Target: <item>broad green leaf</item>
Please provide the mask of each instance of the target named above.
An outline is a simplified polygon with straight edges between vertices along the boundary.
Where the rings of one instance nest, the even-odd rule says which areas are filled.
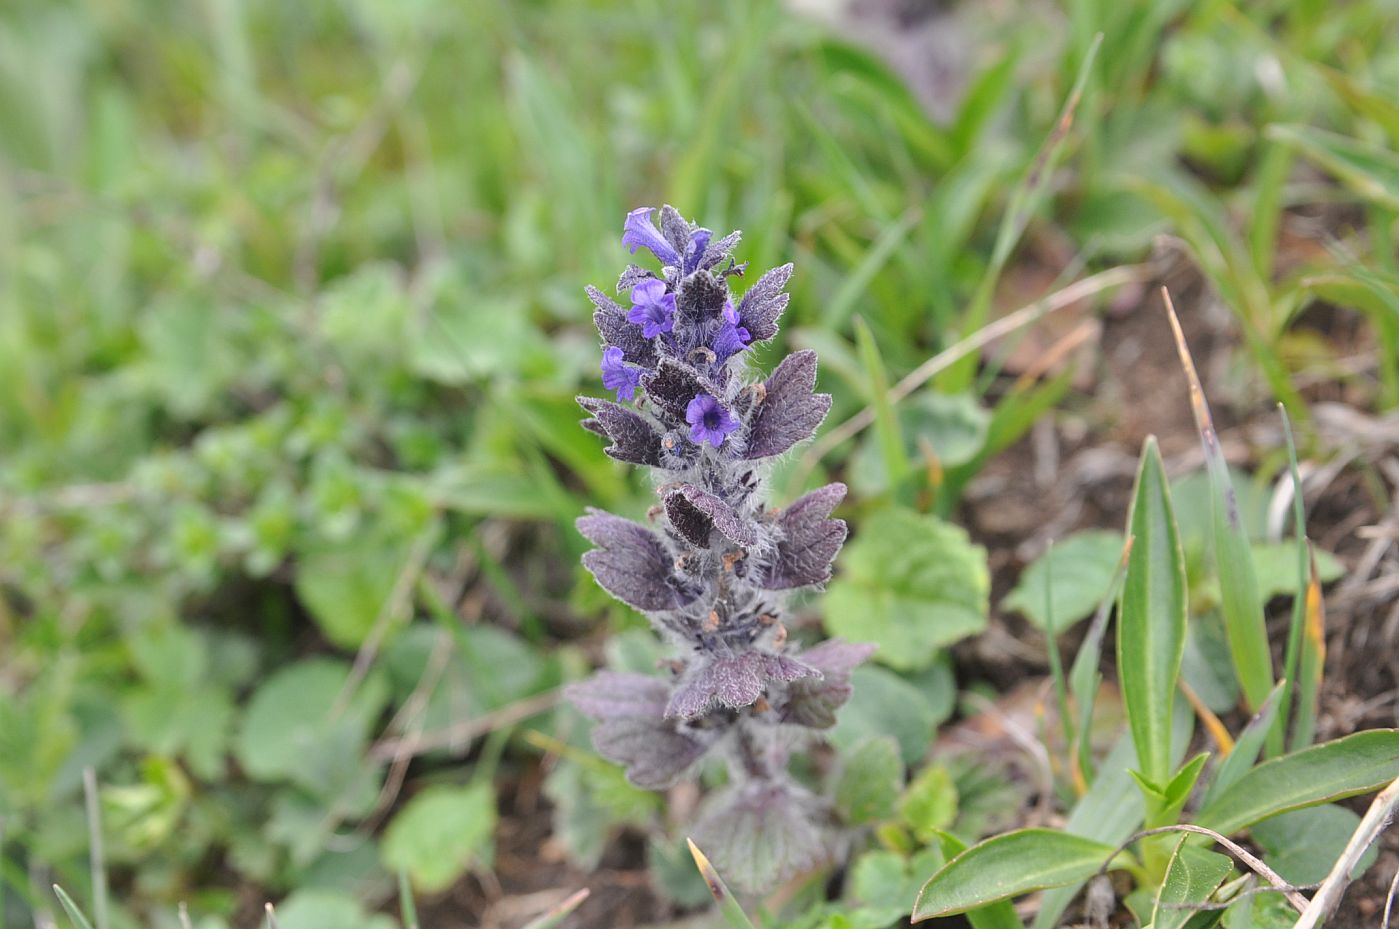
[[[320,549],[303,555],[298,559],[295,580],[297,596],[304,603],[319,627],[330,641],[342,647],[352,649],[361,646],[387,608],[391,592],[408,556],[408,546],[375,538],[356,537],[340,545]]]
[[[1122,533],[1102,530],[1088,530],[1075,533],[1054,544],[1052,558],[1041,555],[1022,572],[1015,588],[1001,603],[1002,608],[1017,610],[1042,630],[1048,627],[1045,611],[1048,567],[1052,564],[1054,572],[1052,583],[1054,622],[1058,632],[1091,615],[1110,588],[1119,563],[1123,545]]]
[[[865,739],[845,753],[843,766],[836,784],[834,797],[836,810],[847,824],[858,825],[885,819],[892,815],[903,785],[904,768],[898,743],[889,735],[877,735]]]
[[[361,903],[345,893],[322,889],[301,889],[293,893],[276,908],[275,929],[393,929],[395,924],[391,917],[377,913],[366,913]]]
[[[951,825],[958,813],[958,791],[949,770],[941,765],[935,764],[924,768],[912,782],[899,800],[898,811],[902,821],[921,842],[930,843],[937,834]]]
[[[348,665],[328,659],[308,659],[281,669],[266,680],[252,696],[234,746],[240,766],[256,780],[289,780],[328,800],[334,791],[347,788],[357,773],[370,769],[360,756],[372,724],[387,700],[387,685],[378,673],[370,673],[338,714],[334,710],[348,679]]]
[[[1250,826],[1250,836],[1265,850],[1267,863],[1289,883],[1297,885],[1317,884],[1324,880],[1342,853],[1361,820],[1360,815],[1333,803],[1291,811]],[[1352,872],[1352,879],[1358,879],[1377,859],[1379,848],[1373,844],[1361,857]]]
[[[1185,570],[1161,458],[1154,438],[1148,438],[1143,449],[1129,522],[1129,532],[1134,538],[1119,608],[1117,658],[1125,708],[1143,775],[1153,785],[1164,786],[1170,776],[1172,710],[1184,645],[1186,617]]]
[[[940,648],[985,629],[989,580],[985,549],[971,543],[965,531],[938,518],[895,507],[878,512],[863,522],[854,541],[844,550],[841,573],[831,583],[824,601],[825,625],[830,632],[853,641],[877,643],[877,659],[900,670],[917,670],[929,666]]]
[[[1260,593],[1265,601],[1273,597],[1295,595],[1298,589],[1298,557],[1296,540],[1287,540],[1282,542],[1255,544],[1251,547],[1251,551]],[[1343,576],[1344,568],[1333,554],[1313,548],[1316,556],[1319,580],[1323,583],[1329,583]]]
[[[1399,776],[1399,729],[1378,729],[1361,732],[1268,761],[1251,770],[1231,786],[1212,798],[1195,819],[1198,824],[1227,835],[1278,814],[1375,790]]]
[[[896,906],[901,908],[901,915],[908,915],[927,875],[941,868],[947,861],[940,844],[935,841],[909,858],[896,852],[881,850],[866,852],[857,859],[851,870],[851,890],[856,900],[871,906]]]
[[[839,712],[836,725],[829,733],[830,741],[843,752],[847,752],[870,734],[888,734],[898,742],[905,764],[913,765],[925,754],[935,727],[943,718],[929,702],[923,692],[901,676],[875,666],[862,666],[851,672],[852,696]]]
[[[405,871],[417,889],[430,893],[441,891],[450,886],[471,867],[489,867],[493,854],[492,838],[496,823],[496,799],[491,785],[486,782],[463,787],[444,785],[432,786],[415,795],[394,817],[385,832],[380,849],[384,865],[390,872]]]
[[[1088,879],[1111,860],[1116,850],[1113,846],[1051,829],[1024,829],[994,837],[970,848],[950,861],[924,884],[913,911],[913,921],[958,914],[991,903],[1034,891]]]
[[[1200,911],[1192,908],[1207,902],[1233,868],[1233,862],[1229,857],[1188,843],[1187,836],[1182,835],[1175,848],[1155,900],[1151,929],[1181,929]]]
[[[1009,900],[1002,900],[969,910],[964,916],[974,929],[1024,929],[1024,925]],[[968,847],[967,843],[951,833],[941,830],[936,836],[944,858],[950,859],[965,852]]]

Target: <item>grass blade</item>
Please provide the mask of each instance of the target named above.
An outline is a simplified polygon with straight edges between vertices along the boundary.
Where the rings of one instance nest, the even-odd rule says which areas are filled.
[[[590,896],[590,889],[582,888],[525,926],[524,929],[553,929],[577,909]]]
[[[687,844],[698,869],[703,877],[731,929],[754,929],[753,923],[749,919],[739,903],[707,858],[691,839],[687,838]]]
[[[93,892],[93,908],[97,929],[108,929],[108,888],[105,867],[100,804],[96,774],[93,767],[88,766],[83,769],[83,781],[85,801],[85,808],[89,831],[90,851],[90,867]]]
[[[1298,697],[1290,744],[1294,752],[1311,744],[1315,731],[1317,701],[1324,675],[1325,647],[1325,609],[1315,558],[1309,547],[1309,577],[1305,597],[1305,619],[1298,666]]]
[[[1127,533],[1134,538],[1119,608],[1117,657],[1124,702],[1142,776],[1158,789],[1164,789],[1171,776],[1172,707],[1184,649],[1186,621],[1186,581],[1185,568],[1163,464],[1154,436],[1144,443]],[[1148,825],[1154,825],[1148,812]]]
[[[93,929],[90,923],[68,894],[56,883],[53,888],[61,904],[72,922],[77,929]]]
[[[1310,572],[1309,545],[1306,532],[1305,505],[1294,436],[1285,406],[1278,404],[1286,444],[1293,498],[1294,530],[1297,543],[1298,579],[1290,620],[1283,665],[1283,688],[1275,727],[1269,736],[1270,754],[1280,754],[1283,736],[1287,729],[1303,640]],[[1293,744],[1293,750],[1305,746]]]
[[[1221,609],[1234,666],[1250,710],[1257,711],[1273,687],[1273,673],[1262,604],[1248,538],[1239,516],[1237,499],[1196,369],[1168,291],[1162,287],[1162,295],[1175,339],[1182,367],[1189,383],[1190,402],[1204,452],[1211,491],[1212,531],[1217,572],[1221,591]]]
[[[887,476],[890,495],[895,494],[903,481],[910,473],[911,467],[904,445],[896,414],[889,396],[889,385],[887,372],[872,331],[862,318],[856,318],[855,329],[859,351],[869,382],[872,406],[874,410],[876,435]]]
[[[400,870],[398,874],[398,889],[403,929],[419,929],[419,923],[414,899],[409,879],[406,871]]]
[[[1103,652],[1103,637],[1107,632],[1113,605],[1122,591],[1122,582],[1127,578],[1127,561],[1132,552],[1132,537],[1128,536],[1122,547],[1122,556],[1117,563],[1117,569],[1088,630],[1069,670],[1069,689],[1078,707],[1078,748],[1074,754],[1072,772],[1075,790],[1080,797],[1087,792],[1093,769],[1092,741],[1089,737],[1093,728],[1093,701],[1098,697],[1098,685],[1102,678],[1097,666]]]
[[[1243,729],[1230,752],[1222,758],[1214,774],[1204,798],[1204,805],[1208,805],[1217,795],[1231,786],[1252,768],[1261,753],[1268,735],[1273,729],[1287,692],[1286,681],[1281,681],[1274,688],[1260,709]]]
[[[992,297],[1005,265],[1034,213],[1047,194],[1050,181],[1074,121],[1077,111],[1104,37],[1099,33],[1092,41],[1081,63],[1073,85],[1053,128],[1040,147],[1024,176],[1012,191],[999,228],[991,257],[961,325],[962,333],[970,333],[985,325]],[[951,393],[970,387],[975,373],[975,358],[966,358],[948,371],[945,387]]]

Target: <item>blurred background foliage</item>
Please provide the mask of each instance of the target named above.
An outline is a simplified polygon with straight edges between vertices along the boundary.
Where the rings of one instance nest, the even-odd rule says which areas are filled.
[[[608,285],[627,259],[618,238],[626,209],[668,201],[712,228],[745,230],[740,254],[757,268],[797,261],[785,343],[820,349],[835,424],[875,403],[876,430],[827,454],[820,468],[853,484],[852,518],[891,498],[949,517],[967,481],[1072,391],[1072,372],[1028,381],[955,366],[894,409],[886,386],[990,318],[1091,271],[1144,259],[1155,235],[1171,234],[1235,317],[1246,397],[1296,400],[1320,368],[1338,395],[1371,412],[1399,404],[1399,268],[1393,243],[1399,198],[1399,8],[1392,1],[1257,3],[869,4],[851,20],[832,3],[371,0],[294,4],[247,0],[9,0],[0,15],[0,918],[21,923],[57,879],[83,899],[91,893],[81,771],[96,768],[119,924],[171,925],[176,900],[217,926],[288,895],[282,926],[370,926],[399,869],[429,892],[492,864],[497,784],[543,752],[564,755],[547,784],[563,844],[587,867],[616,825],[657,823],[661,802],[582,753],[586,735],[550,715],[550,691],[606,654],[616,667],[653,668],[651,639],[580,572],[573,519],[588,504],[639,515],[648,491],[578,427],[574,394],[600,391],[583,284]],[[865,675],[836,745],[881,732],[916,762],[954,699],[944,645],[985,625],[985,552],[943,525],[905,528],[928,560],[971,559],[958,624]],[[1299,318],[1310,312],[1356,318],[1374,365],[1356,370]],[[898,71],[902,40],[932,21],[958,51],[935,76]],[[1105,36],[1062,153],[1036,164],[1095,33]],[[855,574],[835,597],[896,582]],[[787,462],[777,485],[792,493],[808,473]],[[689,868],[655,847],[657,875]],[[928,592],[891,593],[896,615]],[[846,610],[841,633],[875,635]]]

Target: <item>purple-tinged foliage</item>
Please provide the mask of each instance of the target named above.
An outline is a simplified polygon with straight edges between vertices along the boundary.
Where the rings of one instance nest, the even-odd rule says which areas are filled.
[[[635,209],[625,218],[623,243],[634,254],[645,248],[660,264],[659,269],[632,265],[619,277],[617,292],[629,295],[629,308],[588,287],[603,345],[602,381],[619,401],[578,398],[589,415],[582,425],[611,441],[605,452],[615,459],[658,469],[660,506],[652,508],[648,527],[594,509],[578,521],[579,531],[597,547],[583,555],[584,564],[611,595],[646,614],[677,652],[666,677],[603,672],[566,690],[574,705],[597,722],[593,736],[598,753],[625,766],[629,780],[656,790],[673,784],[710,751],[722,751],[730,766],[730,786],[707,804],[699,828],[720,867],[746,887],[760,890],[824,857],[822,831],[835,820],[828,805],[795,783],[787,772],[787,753],[802,732],[829,728],[851,693],[850,672],[872,649],[831,640],[804,651],[788,638],[784,620],[788,591],[825,585],[846,534],[845,522],[830,517],[846,490],[838,483],[809,492],[783,511],[768,506],[763,489],[764,462],[811,438],[830,408],[830,396],[815,393],[816,355],[801,351],[782,360],[764,381],[749,375],[750,346],[773,338],[787,304],[791,264],[766,272],[739,296],[729,286],[746,271],[732,256],[740,233],[717,237],[668,207]]]

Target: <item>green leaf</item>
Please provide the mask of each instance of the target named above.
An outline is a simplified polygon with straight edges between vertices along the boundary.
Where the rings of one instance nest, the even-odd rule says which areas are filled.
[[[1341,855],[1361,820],[1359,815],[1341,806],[1327,804],[1292,811],[1257,823],[1250,827],[1250,835],[1266,852],[1266,861],[1287,882],[1297,885],[1317,884],[1324,880]],[[1361,857],[1352,872],[1352,879],[1358,879],[1377,859],[1379,848],[1373,844]]]
[[[1296,595],[1298,588],[1298,543],[1294,540],[1286,540],[1281,542],[1254,544],[1251,551],[1260,593],[1265,600],[1275,597]],[[1323,584],[1337,580],[1343,576],[1344,568],[1333,554],[1313,548],[1317,560],[1318,576]]]
[[[972,847],[949,862],[924,884],[913,911],[913,921],[958,914],[991,903],[1033,891],[1089,879],[1114,855],[1116,848],[1092,840],[1048,829],[1024,829],[994,837]]]
[[[871,906],[897,906],[902,908],[902,915],[908,915],[927,874],[941,868],[947,860],[938,844],[934,843],[916,853],[911,859],[893,851],[877,850],[864,853],[856,861],[851,871],[851,891],[856,900]]]
[[[1188,843],[1188,837],[1182,835],[1176,846],[1157,894],[1151,925],[1152,929],[1181,929],[1200,911],[1190,908],[1207,902],[1233,868],[1233,862],[1229,857]]]
[[[1399,776],[1399,729],[1377,729],[1358,733],[1265,762],[1247,773],[1231,786],[1212,798],[1195,819],[1198,824],[1227,835],[1278,814],[1375,790]]]
[[[1233,750],[1220,761],[1206,791],[1202,806],[1209,806],[1217,794],[1232,786],[1252,768],[1261,753],[1269,732],[1278,713],[1286,683],[1280,680],[1258,712],[1244,728],[1236,740]]]
[[[935,727],[942,720],[921,690],[898,675],[875,666],[862,666],[851,672],[852,697],[839,712],[836,725],[829,733],[830,741],[845,754],[871,734],[883,734],[891,736],[897,741],[905,764],[912,765],[923,757],[931,740]]]
[[[1163,289],[1164,297],[1181,364],[1189,385],[1191,407],[1204,454],[1210,488],[1211,510],[1211,533],[1216,571],[1221,594],[1221,611],[1236,673],[1250,708],[1257,710],[1273,687],[1274,679],[1261,598],[1249,546],[1249,536],[1239,510],[1238,500],[1194,363],[1169,296]]]
[[[380,849],[383,864],[389,871],[406,871],[417,889],[430,893],[441,891],[450,886],[472,866],[489,867],[493,854],[492,838],[497,820],[494,791],[488,782],[462,787],[438,784],[416,794],[394,817],[385,832]]]
[[[344,893],[321,889],[302,889],[293,893],[276,908],[275,929],[393,929],[395,922],[387,915],[366,913],[359,901]]]
[[[843,766],[835,788],[835,806],[844,821],[851,825],[860,825],[889,818],[893,813],[903,785],[904,768],[899,745],[890,735],[878,735],[863,740],[845,754]]]
[[[862,318],[856,317],[854,326],[858,348],[869,386],[875,417],[875,432],[886,474],[888,489],[898,488],[912,468],[905,450],[898,419],[889,396],[889,385],[887,371],[872,330]]]
[[[1143,450],[1129,523],[1129,534],[1135,537],[1119,608],[1118,665],[1125,706],[1142,772],[1149,782],[1162,787],[1170,777],[1171,729],[1172,708],[1184,647],[1186,616],[1185,570],[1161,458],[1154,438],[1148,438]]]
[[[80,909],[60,885],[54,884],[53,889],[65,911],[77,929],[92,929],[92,926]]]
[[[927,843],[933,841],[940,832],[952,824],[958,813],[958,792],[950,772],[941,765],[934,764],[927,767],[915,778],[899,801],[898,809],[901,819],[920,841]]]
[[[1103,530],[1088,530],[1075,533],[1055,543],[1052,558],[1039,557],[1022,572],[1015,588],[1001,603],[1002,609],[1016,610],[1042,630],[1049,626],[1045,612],[1049,565],[1053,565],[1054,575],[1052,581],[1054,622],[1058,632],[1091,615],[1110,588],[1119,563],[1124,541],[1121,533]]]
[[[1313,127],[1301,125],[1274,125],[1267,128],[1267,136],[1295,147],[1303,155],[1338,177],[1345,185],[1376,204],[1392,209],[1399,209],[1399,156],[1382,146],[1365,142]]]
[[[302,555],[298,560],[295,581],[296,596],[304,603],[321,630],[331,642],[344,648],[354,649],[362,645],[386,605],[408,553],[407,545],[388,543],[381,539],[354,538],[348,542]]]
[[[969,910],[964,916],[974,929],[1024,929],[1024,925],[1012,905],[1007,899]],[[936,835],[943,856],[949,859],[963,853],[969,846],[952,833],[941,831]]]
[[[824,601],[825,625],[831,633],[854,641],[875,642],[879,647],[876,658],[892,667],[914,671],[930,665],[940,648],[985,629],[987,620],[989,577],[985,549],[971,543],[965,531],[938,518],[895,507],[878,512],[863,523],[856,538],[844,551],[841,574],[831,583]]]
[[[328,800],[353,785],[369,767],[358,755],[367,741],[371,725],[387,700],[387,686],[380,675],[371,672],[338,715],[333,714],[348,677],[348,665],[328,659],[307,659],[274,672],[253,694],[234,746],[239,763],[256,780],[289,780]]]

